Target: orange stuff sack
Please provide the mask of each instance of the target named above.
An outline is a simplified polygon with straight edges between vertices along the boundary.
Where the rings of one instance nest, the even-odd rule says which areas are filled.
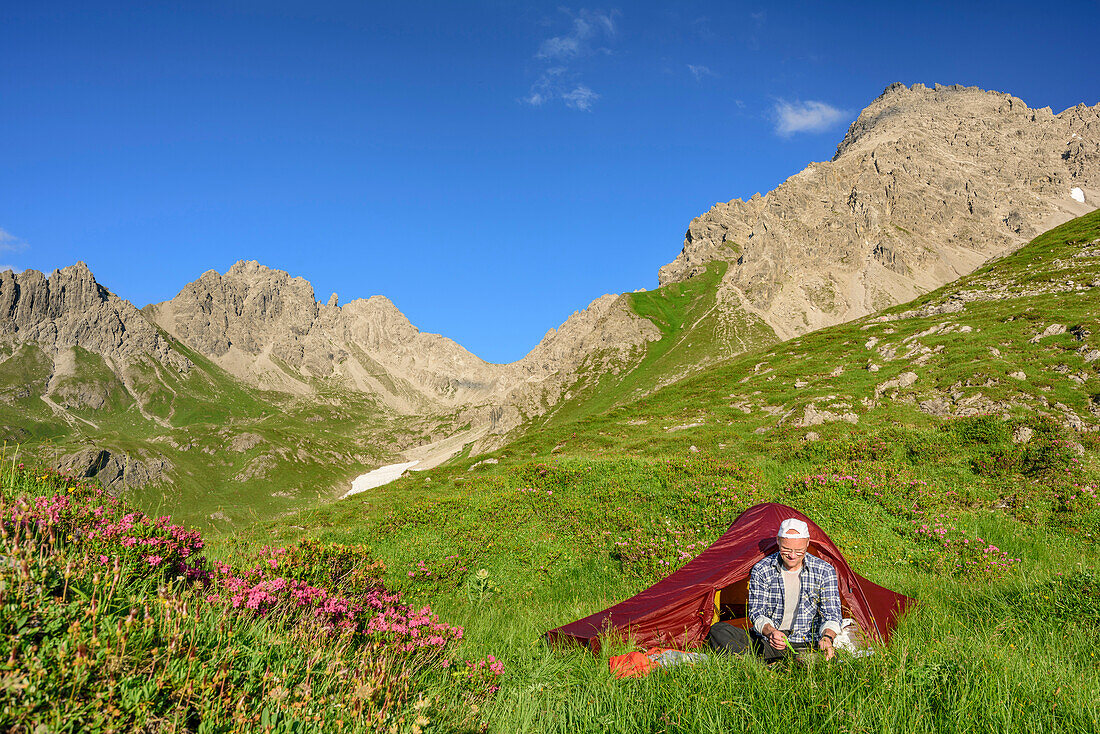
[[[637,651],[609,658],[609,668],[616,678],[638,678],[646,676],[659,666],[653,659],[655,657],[669,648],[654,647],[644,652]]]

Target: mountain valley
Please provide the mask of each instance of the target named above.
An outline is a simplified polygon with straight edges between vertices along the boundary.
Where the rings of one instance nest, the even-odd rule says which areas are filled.
[[[524,359],[505,365],[488,364],[445,337],[420,332],[382,295],[341,304],[336,295],[321,303],[307,281],[254,262],[239,262],[223,275],[209,270],[170,300],[138,309],[105,289],[82,262],[46,276],[34,271],[0,273],[0,424],[5,442],[58,468],[99,478],[110,487],[129,490],[140,504],[220,527],[275,515],[344,493],[355,476],[382,464],[418,459],[422,468],[488,450],[629,404],[737,356],[915,299],[1015,250],[1034,234],[1093,209],[1100,194],[1100,107],[1079,105],[1057,115],[1000,92],[893,84],[855,119],[832,161],[813,164],[765,196],[719,204],[690,223],[681,255],[660,270],[660,286],[654,290],[601,297],[548,334]],[[861,409],[850,395],[789,410],[742,398],[748,414],[778,410],[792,423],[856,417]],[[943,417],[973,410],[1012,412],[986,394],[971,402],[965,387],[918,402]],[[925,337],[907,344],[883,343],[866,356],[888,370],[886,352],[945,364]],[[1067,396],[1042,409],[1079,428],[1094,425],[1089,406]],[[936,308],[954,309],[964,302],[956,298]]]

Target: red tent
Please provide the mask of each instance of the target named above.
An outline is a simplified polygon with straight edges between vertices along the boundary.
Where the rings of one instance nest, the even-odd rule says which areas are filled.
[[[855,620],[863,631],[886,642],[900,615],[914,600],[862,578],[851,569],[836,546],[819,527],[799,511],[776,503],[755,505],[742,513],[722,536],[696,558],[668,577],[635,596],[600,612],[547,632],[546,636],[551,642],[572,641],[599,650],[599,635],[610,632],[629,637],[644,647],[659,645],[684,649],[704,640],[712,624],[720,617],[747,627],[747,590],[750,571],[757,562],[778,549],[775,537],[782,520],[794,517],[808,522],[810,536],[810,552],[833,565],[837,572],[843,615]]]

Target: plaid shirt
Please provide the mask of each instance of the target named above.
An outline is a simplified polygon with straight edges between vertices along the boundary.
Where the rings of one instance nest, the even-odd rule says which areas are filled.
[[[811,644],[817,641],[825,629],[832,629],[836,634],[840,632],[841,609],[836,571],[831,564],[807,553],[799,576],[801,583],[800,599],[788,639],[793,643]],[[784,592],[779,553],[775,552],[760,561],[752,568],[750,576],[748,613],[749,621],[757,631],[767,622],[777,628],[784,615]]]

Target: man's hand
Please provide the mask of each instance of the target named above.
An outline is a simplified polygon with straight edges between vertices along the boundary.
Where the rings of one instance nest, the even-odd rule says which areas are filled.
[[[774,649],[781,650],[785,649],[788,643],[786,636],[780,631],[773,628],[771,632],[766,635],[769,641],[769,643]]]
[[[828,635],[823,635],[819,641],[818,646],[825,654],[825,659],[828,660],[832,659],[836,654],[835,649],[832,643],[832,638]]]

